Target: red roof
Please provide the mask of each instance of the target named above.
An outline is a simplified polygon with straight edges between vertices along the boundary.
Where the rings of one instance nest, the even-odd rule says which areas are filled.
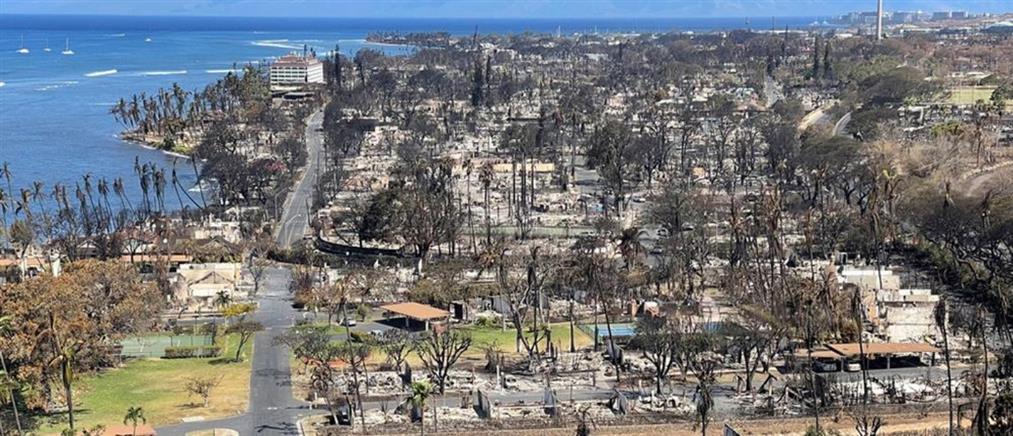
[[[450,316],[450,312],[427,305],[413,302],[405,302],[381,306],[381,309],[421,321],[446,318]]]

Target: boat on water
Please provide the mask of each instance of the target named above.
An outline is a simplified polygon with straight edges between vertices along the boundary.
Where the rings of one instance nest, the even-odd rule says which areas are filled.
[[[69,37],[66,41],[65,46],[65,50],[62,51],[61,54],[66,55],[75,55],[74,51],[69,48]]]
[[[148,43],[152,42],[152,39],[150,37],[146,37],[148,38],[145,38],[144,42]]]
[[[24,47],[24,37],[22,33],[21,38],[21,45],[19,49],[18,48],[17,53],[22,54],[29,54],[30,52],[28,48]]]
[[[6,84],[5,82],[1,81],[0,82],[0,88],[4,87]]]
[[[44,52],[50,52],[52,51],[50,47],[49,46],[48,38],[47,37],[45,46],[43,49]]]

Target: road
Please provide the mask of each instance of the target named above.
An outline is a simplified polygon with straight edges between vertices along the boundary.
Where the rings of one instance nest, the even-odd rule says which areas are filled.
[[[835,124],[833,131],[833,136],[839,136],[845,134],[847,126],[850,122],[852,117],[852,112],[849,112],[844,115]]]
[[[310,410],[308,404],[294,399],[292,391],[289,351],[285,346],[275,343],[274,338],[284,333],[300,315],[291,305],[288,293],[289,270],[282,268],[273,268],[267,272],[262,292],[258,299],[259,309],[252,317],[264,325],[265,331],[256,335],[253,342],[252,371],[250,383],[250,404],[245,414],[220,420],[185,423],[157,429],[159,435],[180,436],[192,431],[216,428],[226,428],[238,431],[240,435],[298,435],[297,421],[305,416],[322,413],[318,410]]]
[[[320,130],[323,119],[323,109],[319,109],[308,118],[305,133],[305,137],[308,154],[307,163],[294,189],[284,204],[283,211],[277,233],[276,243],[282,248],[288,248],[295,242],[303,238],[307,230],[311,213],[309,209],[319,172],[323,143],[323,135]]]
[[[769,109],[778,101],[782,98],[780,88],[776,81],[769,75],[765,75],[764,81],[763,94],[764,92],[765,107]]]

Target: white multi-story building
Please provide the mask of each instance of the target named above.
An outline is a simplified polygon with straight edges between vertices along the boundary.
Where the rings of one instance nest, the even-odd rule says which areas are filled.
[[[317,83],[324,84],[324,76],[322,63],[312,55],[306,56],[300,56],[295,54],[291,54],[282,57],[275,62],[270,67],[270,84],[272,89],[287,88],[296,88],[306,84]]]

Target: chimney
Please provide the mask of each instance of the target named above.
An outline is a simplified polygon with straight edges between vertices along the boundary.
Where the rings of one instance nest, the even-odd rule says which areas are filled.
[[[883,0],[877,0],[877,10],[876,33],[876,40],[878,41],[882,39],[883,35]]]

